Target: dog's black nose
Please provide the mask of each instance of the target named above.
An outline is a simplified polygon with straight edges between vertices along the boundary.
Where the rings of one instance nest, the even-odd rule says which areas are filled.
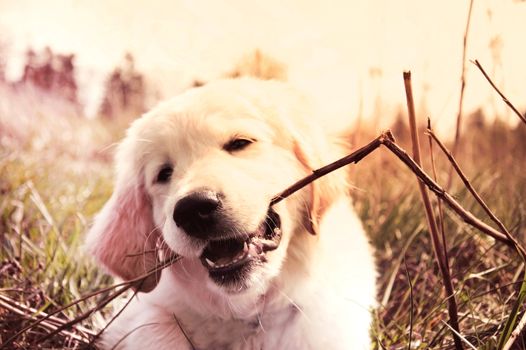
[[[182,228],[188,235],[203,239],[207,239],[215,229],[218,222],[218,212],[221,207],[221,201],[217,193],[209,190],[205,190],[192,193],[177,202],[173,213],[173,218],[177,226]]]

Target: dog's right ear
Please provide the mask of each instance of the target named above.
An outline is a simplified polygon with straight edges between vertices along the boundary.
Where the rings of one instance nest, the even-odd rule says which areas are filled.
[[[88,251],[94,255],[96,259],[112,273],[126,280],[134,279],[151,271],[155,266],[158,260],[158,255],[156,249],[156,243],[159,237],[159,233],[154,226],[150,199],[146,192],[142,181],[132,181],[125,184],[121,181],[118,181],[115,191],[99,214],[95,217],[95,221],[87,236],[86,245]],[[153,274],[141,282],[136,284],[138,290],[145,292],[149,292],[155,287],[158,281],[158,274]]]
[[[308,217],[305,223],[306,228],[311,234],[316,235],[319,230],[319,223],[325,212],[336,199],[346,193],[347,184],[345,173],[339,170],[326,175],[310,184],[310,200],[308,200]],[[310,142],[304,141],[304,138],[296,136],[293,147],[294,153],[297,159],[309,174],[316,169],[326,165],[338,158],[333,159],[328,157],[331,155],[338,155],[341,151],[337,145],[330,145],[323,141],[312,136]],[[308,147],[308,145],[316,145],[313,147]]]

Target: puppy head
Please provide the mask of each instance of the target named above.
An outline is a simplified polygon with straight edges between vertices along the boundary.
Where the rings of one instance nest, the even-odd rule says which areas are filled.
[[[331,174],[270,208],[272,198],[294,182],[338,156],[328,145],[318,129],[310,124],[310,110],[305,100],[282,83],[244,79],[214,82],[192,90],[161,105],[133,123],[117,154],[117,181],[114,194],[97,217],[88,238],[88,245],[95,256],[115,274],[128,279],[140,275],[153,267],[157,260],[156,247],[158,242],[180,256],[191,276],[185,276],[186,285],[197,284],[199,288],[224,295],[247,294],[257,296],[265,293],[272,279],[278,275],[286,258],[287,247],[293,236],[315,233],[317,221],[334,197],[345,190],[341,175]],[[143,284],[143,290],[151,289],[157,280],[153,277]]]

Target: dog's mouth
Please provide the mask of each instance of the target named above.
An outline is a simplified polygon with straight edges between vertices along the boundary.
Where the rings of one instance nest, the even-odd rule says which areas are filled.
[[[266,253],[278,248],[281,240],[281,221],[279,216],[273,209],[269,209],[266,218],[260,225],[257,230],[249,234],[248,238],[244,237],[215,240],[208,242],[200,258],[202,263],[208,270],[211,278],[217,282],[223,284],[234,282],[241,279],[248,269],[252,262],[262,262],[266,261]]]

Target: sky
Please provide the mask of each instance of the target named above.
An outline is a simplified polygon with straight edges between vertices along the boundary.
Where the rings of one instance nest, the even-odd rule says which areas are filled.
[[[435,128],[450,134],[458,110],[463,40],[470,0],[337,0],[331,1],[297,0],[288,1],[206,0],[139,1],[135,0],[51,0],[41,1],[19,0],[0,0],[0,40],[7,44],[9,77],[13,79],[20,75],[25,51],[29,45],[37,49],[50,45],[56,52],[75,52],[82,90],[81,96],[87,104],[94,102],[106,75],[123,58],[124,52],[129,51],[135,55],[137,68],[148,74],[163,96],[167,97],[182,92],[194,78],[209,80],[222,76],[244,54],[259,49],[287,65],[289,80],[317,100],[323,115],[334,127],[342,127],[358,118],[379,128],[386,126],[397,112],[406,108],[402,76],[403,70],[411,70],[417,110],[423,118],[430,116]],[[467,49],[467,59],[478,59],[510,99],[520,108],[526,108],[526,57],[525,36],[526,1],[506,0],[474,0]],[[473,64],[468,62],[466,68],[465,114],[480,107],[490,116],[498,114],[511,121],[515,118],[494,93]]]

